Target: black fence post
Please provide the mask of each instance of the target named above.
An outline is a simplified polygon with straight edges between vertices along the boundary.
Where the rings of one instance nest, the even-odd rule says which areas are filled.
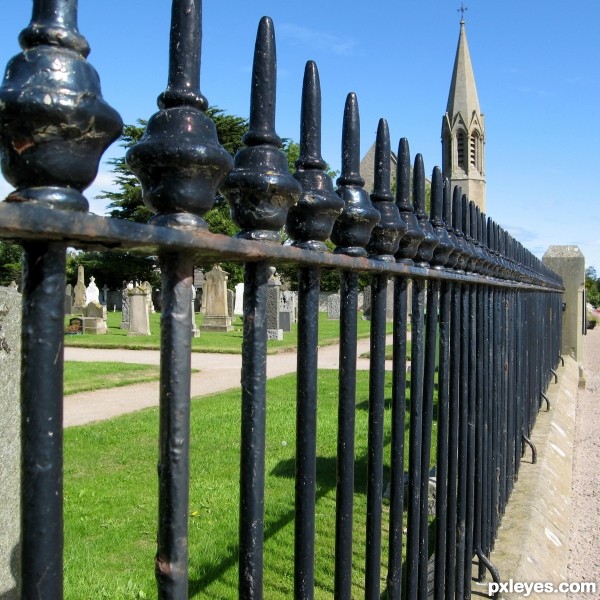
[[[11,59],[0,89],[0,129],[2,133],[2,165],[4,176],[16,188],[5,201],[51,208],[64,213],[88,211],[88,203],[82,193],[95,178],[100,158],[107,146],[119,136],[122,124],[120,117],[102,98],[97,74],[86,58],[90,50],[87,41],[77,30],[77,3],[57,0],[35,0],[30,25],[18,37],[24,51]],[[63,591],[63,402],[63,358],[66,243],[39,240],[23,242],[23,329],[22,333],[21,424],[22,461],[21,502],[22,543],[21,548],[21,593],[24,598],[61,598]]]

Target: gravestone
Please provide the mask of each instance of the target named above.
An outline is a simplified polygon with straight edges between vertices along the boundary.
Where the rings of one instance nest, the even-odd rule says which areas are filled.
[[[105,284],[102,289],[103,293],[102,300],[102,304],[105,304],[103,305],[108,306],[108,295],[109,289],[107,285]]]
[[[270,270],[271,274],[268,281],[267,292],[267,335],[268,339],[279,340],[283,340],[283,331],[280,326],[279,317],[280,295],[281,282],[276,273],[275,267],[271,267]]]
[[[192,330],[192,337],[196,338],[200,336],[200,331],[197,326],[195,316],[196,293],[196,289],[192,284],[191,289],[192,298],[191,303],[191,308]]]
[[[144,281],[139,287],[144,290],[147,295],[147,299],[148,309],[149,314],[154,314],[155,310],[152,300],[152,286],[148,281]]]
[[[211,271],[205,275],[204,293],[205,303],[205,313],[201,330],[206,331],[230,331],[234,328],[231,325],[231,318],[228,314],[227,297],[227,287],[228,273],[223,270],[219,265],[215,265]]]
[[[289,313],[290,324],[297,322],[297,293],[292,291],[287,290],[285,291],[281,291],[280,296],[280,313]],[[281,326],[284,330],[286,330],[284,325]],[[291,328],[287,330],[287,331],[291,331]],[[288,319],[285,316],[284,319]]]
[[[282,332],[292,332],[292,313],[287,311],[279,311],[279,325]]]
[[[0,376],[2,383],[0,387],[0,409],[2,416],[0,420],[0,596],[3,600],[16,600],[20,597],[18,588],[20,577],[20,401],[21,335],[21,296],[15,287],[0,287]]]
[[[237,316],[243,316],[243,303],[244,287],[244,283],[238,283],[235,287],[235,297],[234,310],[233,314]]]
[[[363,320],[370,320],[371,316],[371,286],[366,286],[363,291]]]
[[[232,290],[228,289],[227,292],[227,301],[228,317],[232,317],[234,313],[235,297],[235,292]]]
[[[87,302],[86,295],[86,289],[84,281],[84,266],[78,266],[78,271],[77,282],[74,288],[74,300],[72,310],[72,314],[83,314],[83,310]]]
[[[90,303],[95,303],[99,304],[99,290],[96,284],[95,285],[95,280],[94,276],[91,276],[89,285],[86,289],[86,297],[85,306]]]
[[[123,287],[121,292],[122,312],[122,318],[120,326],[121,329],[129,329],[129,313],[130,315],[129,291],[133,289],[133,283],[131,282],[127,283],[123,281]]]
[[[340,320],[340,298],[339,294],[333,294],[328,297],[328,320]]]
[[[394,278],[388,279],[386,302],[386,320],[390,322],[393,321],[394,296]]]
[[[129,326],[128,335],[150,335],[149,315],[146,292],[137,285],[127,291],[129,302]]]
[[[93,334],[103,334],[107,333],[106,313],[107,311],[106,307],[96,302],[92,302],[87,304],[84,310],[83,327],[83,332]]]
[[[64,310],[66,316],[72,314],[73,303],[72,292],[72,284],[67,284],[65,291],[65,301]]]

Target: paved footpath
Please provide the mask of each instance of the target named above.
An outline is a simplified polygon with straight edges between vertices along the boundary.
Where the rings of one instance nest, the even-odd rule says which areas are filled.
[[[123,414],[158,405],[159,399],[159,382],[150,382],[65,396],[64,413],[64,427],[73,426],[108,419]],[[200,373],[193,373],[191,379],[191,397],[197,397],[207,395],[233,388],[239,388],[241,377],[241,355],[202,353],[192,354],[192,368],[199,369]],[[65,347],[65,360],[93,362],[111,361],[124,363],[159,364],[160,358],[159,351],[147,350],[95,349],[70,347]],[[267,356],[267,378],[296,372],[297,356],[296,352],[285,352]],[[319,348],[319,368],[339,369],[339,345],[330,345]],[[369,339],[358,340],[358,357],[369,350]],[[357,369],[368,370],[369,366],[368,359],[357,358]],[[391,369],[391,360],[386,368]],[[387,343],[391,343],[390,335]]]

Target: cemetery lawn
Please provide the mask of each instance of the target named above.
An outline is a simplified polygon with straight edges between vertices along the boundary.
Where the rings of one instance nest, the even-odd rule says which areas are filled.
[[[93,334],[73,335],[65,335],[65,346],[73,346],[93,348],[160,349],[160,313],[150,314],[150,336],[127,336],[127,330],[120,329],[121,317],[121,312],[108,312],[107,317],[108,334],[98,335]],[[241,350],[243,334],[243,325],[241,317],[234,317],[233,322],[234,329],[229,332],[210,332],[202,331],[199,338],[192,338],[192,351],[197,352],[240,354]],[[339,320],[329,320],[326,313],[319,313],[319,346],[337,343],[339,340]],[[292,332],[285,332],[283,341],[273,340],[268,340],[268,353],[272,354],[281,351],[295,350],[297,343],[297,324],[294,323]],[[359,315],[358,322],[358,338],[364,338],[369,337],[370,329],[370,321],[364,320]],[[196,314],[196,322],[199,327],[202,323],[202,314]],[[388,323],[388,332],[392,333],[392,324]],[[70,316],[64,320],[67,327]]]
[[[64,395],[123,386],[150,381],[158,381],[160,376],[160,369],[158,365],[137,364],[116,362],[102,362],[64,361]],[[196,368],[191,372],[199,372]]]
[[[65,596],[66,600],[132,598],[155,599],[154,562],[157,515],[157,485],[158,409],[153,408],[102,422],[64,430],[65,463]],[[190,502],[189,525],[190,598],[229,600],[237,595],[237,565],[240,409],[239,390],[216,394],[193,401],[191,411]],[[270,600],[293,598],[295,410],[296,375],[288,375],[268,380],[265,510],[265,559],[264,596]],[[319,388],[317,458],[315,599],[333,597],[335,520],[338,371],[325,369],[318,374]],[[364,597],[364,567],[367,467],[368,372],[357,373],[355,493],[353,598]],[[386,381],[384,486],[389,480],[391,374]],[[385,586],[389,511],[387,500],[383,503],[383,523],[382,590]]]

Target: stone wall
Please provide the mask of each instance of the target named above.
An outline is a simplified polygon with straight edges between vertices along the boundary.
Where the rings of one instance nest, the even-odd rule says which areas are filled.
[[[0,529],[0,599],[5,600],[16,600],[19,596],[17,588],[19,564],[20,516],[20,372],[21,355],[20,345],[21,321],[21,294],[9,288],[0,287],[0,382],[0,415],[0,478]]]

